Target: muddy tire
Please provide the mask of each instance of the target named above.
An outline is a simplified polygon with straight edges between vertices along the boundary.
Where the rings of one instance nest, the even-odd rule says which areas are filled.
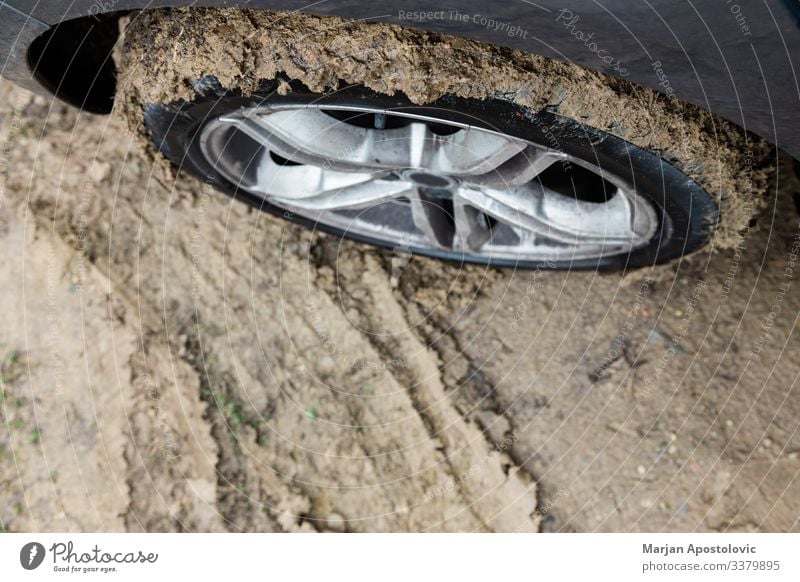
[[[242,201],[305,226],[375,245],[449,260],[521,268],[622,269],[663,263],[699,249],[715,237],[718,247],[730,246],[760,206],[770,148],[729,124],[648,91],[568,65],[456,38],[388,26],[265,12],[174,10],[139,14],[128,27],[121,69],[125,75],[122,104],[130,122],[173,164]],[[158,81],[143,82],[139,75],[154,68],[161,72]],[[178,29],[183,39],[178,47],[173,40]]]

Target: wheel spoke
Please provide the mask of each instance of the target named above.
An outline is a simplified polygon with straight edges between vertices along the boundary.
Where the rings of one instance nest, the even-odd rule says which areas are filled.
[[[541,217],[550,224],[567,232],[573,233],[585,240],[595,239],[611,245],[622,244],[630,244],[635,235],[633,228],[633,209],[628,197],[617,189],[605,203],[599,203],[583,201],[543,188],[543,195],[538,207]]]
[[[465,182],[477,186],[499,189],[506,189],[518,187],[527,184],[556,162],[568,160],[568,155],[560,152],[550,151],[530,146],[524,150],[497,167],[485,173],[466,178]]]
[[[459,176],[486,174],[528,148],[526,142],[501,135],[466,127],[460,129],[449,135],[437,135],[423,122],[411,122],[399,128],[377,130],[342,122],[316,109],[296,110],[276,111],[265,115],[252,113],[220,118],[224,122],[233,125],[270,150],[292,161],[342,171],[362,171],[366,169],[390,169],[419,168],[438,173]]]
[[[561,204],[568,198],[553,192],[537,184],[531,187],[521,188],[507,191],[483,189],[479,190],[467,187],[460,188],[458,194],[468,203],[500,221],[532,232],[544,238],[564,244],[576,244],[580,242],[590,242],[610,246],[630,244],[630,237],[623,234],[598,230],[597,225],[587,232],[581,229],[582,224],[598,217],[598,212],[587,212],[585,206],[576,200],[571,200],[573,216],[569,215]]]
[[[404,181],[376,179],[321,191],[313,196],[300,198],[271,197],[276,201],[296,208],[317,211],[327,211],[365,207],[371,206],[387,200],[403,196],[409,196],[414,193]]]
[[[430,161],[426,165],[420,166],[435,172],[456,176],[464,176],[468,180],[473,176],[486,174],[501,166],[527,148],[526,142],[498,134],[483,131],[473,128],[467,128],[447,136],[433,136],[433,150]]]
[[[503,136],[469,128],[463,128],[450,135],[437,135],[424,123],[414,122],[400,128],[385,130],[377,133],[374,144],[379,147],[382,155],[373,157],[372,167],[397,169],[402,168],[423,169],[434,173],[458,177],[484,174],[509,160],[527,147],[524,142]]]
[[[477,252],[492,238],[492,230],[486,216],[479,210],[471,205],[462,197],[455,195],[453,200],[455,225],[454,247],[465,252]]]
[[[316,166],[304,165],[282,165],[276,162],[268,152],[263,152],[256,169],[256,182],[250,189],[268,196],[272,196],[295,200],[311,199],[332,192],[370,182],[385,177],[389,172],[362,173],[329,171]]]
[[[411,204],[412,216],[414,224],[426,237],[432,243],[439,248],[452,249],[455,232],[452,203],[447,200],[435,198],[421,191],[415,191],[409,198]]]
[[[310,127],[305,125],[305,116],[300,124],[293,118],[300,112],[290,111],[279,111],[266,116],[251,114],[240,117],[224,117],[220,120],[232,125],[262,145],[265,149],[293,162],[322,168],[333,171],[352,172],[363,172],[377,166],[367,163],[366,157],[371,149],[369,138],[358,144],[355,136],[342,131],[338,132],[339,142],[334,143],[328,131],[339,124],[351,128],[318,111],[309,120],[314,123]],[[295,124],[295,132],[290,131],[291,124]],[[313,148],[315,143],[326,147]],[[370,137],[371,133],[364,136]]]

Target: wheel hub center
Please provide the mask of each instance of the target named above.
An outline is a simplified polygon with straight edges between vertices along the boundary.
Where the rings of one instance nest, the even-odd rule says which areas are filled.
[[[401,177],[405,180],[423,188],[446,189],[453,188],[456,184],[455,180],[447,176],[430,172],[423,170],[413,169],[402,172]]]

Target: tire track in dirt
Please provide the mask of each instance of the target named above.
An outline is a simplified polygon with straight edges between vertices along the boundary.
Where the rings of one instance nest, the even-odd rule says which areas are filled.
[[[439,368],[439,355],[417,336],[416,329],[392,290],[390,278],[375,255],[349,255],[337,259],[337,293],[345,293],[352,301],[363,318],[355,324],[375,347],[389,359],[403,353],[407,365],[393,368],[392,373],[408,391],[417,412],[423,420],[431,439],[439,443],[448,467],[449,481],[464,500],[465,506],[489,531],[536,531],[538,521],[535,516],[536,504],[536,484],[511,463],[501,444],[509,435],[503,435],[499,442],[489,443],[485,434],[475,423],[464,418],[452,404],[454,392],[448,393],[443,374]],[[474,280],[483,277],[478,269],[465,274],[467,288],[475,285]],[[445,301],[460,291],[454,284],[448,290]],[[440,315],[426,312],[422,319],[436,319]],[[441,270],[450,271],[450,266],[436,265]],[[434,488],[428,495],[436,495],[438,488]],[[457,394],[460,387],[450,387]]]
[[[441,375],[448,397],[460,415],[480,428],[484,436],[499,453],[498,459],[505,474],[523,471],[536,484],[537,506],[531,516],[538,521],[538,530],[542,531],[552,519],[547,519],[551,502],[547,491],[553,487],[540,476],[535,464],[523,454],[517,443],[520,434],[511,404],[504,396],[502,388],[487,375],[486,363],[475,350],[483,342],[479,341],[481,326],[480,320],[465,314],[465,309],[452,308],[450,315],[437,309],[431,297],[414,293],[412,285],[404,285],[401,290],[404,310],[415,312],[418,318],[420,311],[427,313],[428,326],[418,326],[427,346],[438,354],[441,365]],[[496,270],[477,270],[471,274],[471,284],[459,294],[458,304],[471,310],[470,303],[498,295],[509,280]],[[424,263],[417,263],[423,271],[431,268]],[[498,343],[499,349],[507,348],[500,337]],[[467,322],[468,333],[463,327],[462,316]],[[475,325],[480,328],[475,336]]]
[[[106,293],[107,280],[91,267],[82,271],[81,279],[72,249],[6,205],[0,211],[6,226],[0,236],[3,252],[0,256],[0,292],[4,298],[3,324],[0,331],[0,523],[2,531],[117,531],[124,528],[123,514],[130,495],[125,478],[127,468],[123,454],[125,446],[125,409],[131,402],[119,392],[126,380],[126,356],[135,348],[135,336],[111,315]],[[109,355],[102,359],[87,353],[85,342],[93,341]],[[118,365],[110,354],[120,357]],[[36,312],[47,317],[33,317]]]
[[[131,336],[131,349],[108,372],[118,373],[126,403],[120,425],[126,427],[119,459],[123,461],[128,500],[120,512],[121,528],[137,531],[218,530],[294,531],[311,529],[404,531],[430,528],[459,531],[483,528],[458,495],[441,495],[419,504],[430,489],[453,478],[404,388],[392,374],[369,365],[385,358],[351,326],[335,301],[308,282],[319,276],[305,253],[315,236],[249,210],[190,180],[173,189],[171,179],[134,152],[116,120],[81,116],[82,132],[72,134],[76,113],[59,107],[44,126],[15,145],[19,168],[25,160],[36,160],[27,171],[10,176],[9,186],[16,205],[33,209],[40,228],[52,230],[94,269],[108,273],[112,300],[120,314],[119,326]],[[336,354],[328,354],[320,331],[336,341]],[[354,253],[372,255],[374,251],[356,245]],[[92,152],[80,162],[70,152]],[[69,173],[46,171],[58,167],[69,168]]]
[[[158,329],[141,320],[158,321],[148,303],[138,300],[133,266],[137,240],[147,246],[150,236],[135,237],[143,217],[136,203],[141,190],[133,187],[131,204],[116,204],[113,187],[125,178],[125,169],[112,170],[126,155],[125,133],[111,121],[109,129],[102,118],[81,115],[61,105],[14,89],[6,98],[19,99],[32,117],[18,130],[10,162],[13,168],[4,184],[9,210],[17,214],[9,223],[16,226],[21,216],[29,215],[28,238],[16,251],[24,261],[21,271],[46,277],[44,284],[29,286],[28,294],[10,290],[3,296],[20,299],[30,306],[44,287],[49,308],[34,311],[52,314],[51,353],[59,353],[58,359],[39,363],[44,389],[56,390],[63,381],[77,397],[66,391],[44,401],[37,420],[43,431],[41,442],[63,439],[57,459],[72,449],[82,483],[70,483],[67,470],[59,469],[50,489],[23,478],[21,486],[34,497],[31,506],[43,506],[85,492],[78,506],[94,503],[94,488],[114,490],[104,482],[113,478],[125,492],[125,505],[102,512],[109,525],[90,526],[73,516],[73,525],[63,525],[64,512],[38,512],[43,529],[162,531],[189,529],[220,530],[213,507],[213,466],[205,461],[216,454],[215,447],[201,421],[203,407],[197,395],[197,380],[192,371],[174,360],[158,341]],[[29,334],[40,321],[34,317],[15,327],[9,325],[12,335]],[[68,431],[50,427],[48,419],[66,415]],[[124,184],[141,178],[143,167],[134,160],[125,168],[137,170]],[[90,459],[102,455],[115,468],[107,472]],[[71,132],[77,122],[95,130],[84,134]],[[76,317],[80,328],[69,329]],[[113,245],[120,233],[124,243]],[[93,306],[102,300],[102,313]],[[70,294],[62,296],[62,285]]]

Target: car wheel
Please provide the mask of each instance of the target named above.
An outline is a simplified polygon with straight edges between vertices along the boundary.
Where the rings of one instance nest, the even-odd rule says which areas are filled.
[[[415,102],[399,90],[390,95],[356,83],[338,81],[320,90],[281,72],[244,89],[219,80],[225,73],[187,63],[181,90],[192,87],[191,97],[153,102],[129,98],[141,111],[141,121],[152,144],[176,165],[242,201],[305,226],[370,244],[453,261],[522,268],[623,269],[674,260],[708,243],[719,220],[718,198],[666,157],[585,122],[580,116],[563,114],[557,106],[532,108],[498,95],[475,98],[446,93],[424,103]],[[175,18],[169,11],[161,18]]]

